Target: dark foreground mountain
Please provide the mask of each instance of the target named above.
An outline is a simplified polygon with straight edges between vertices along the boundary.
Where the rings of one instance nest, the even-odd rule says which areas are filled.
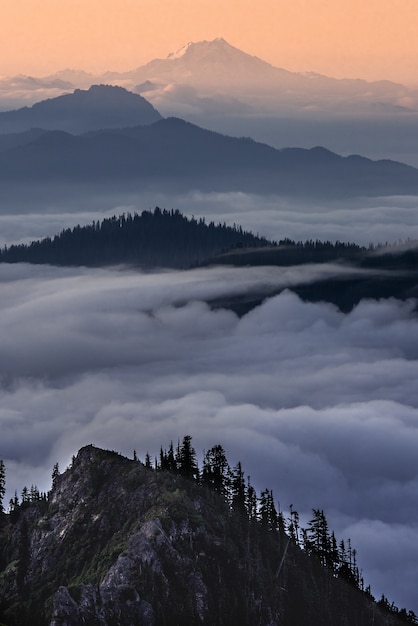
[[[38,135],[28,134],[21,138],[0,137],[0,186],[13,185],[23,192],[28,185],[45,185],[47,190],[53,185],[88,185],[100,192],[105,189],[124,191],[145,189],[187,191],[197,189],[208,191],[238,191],[308,197],[338,197],[418,194],[418,169],[389,160],[374,161],[357,155],[343,157],[320,147],[310,149],[286,148],[279,150],[247,138],[235,138],[206,130],[177,118],[168,118],[151,124],[121,129],[107,129],[79,135],[70,134],[61,130],[47,131]],[[98,114],[97,124],[103,123]]]
[[[27,131],[33,128],[41,128],[47,130],[60,130],[72,133],[81,133],[102,128],[118,128],[152,123],[162,119],[157,110],[144,98],[121,87],[106,85],[93,85],[87,90],[78,89],[71,93],[42,101],[32,106],[5,112],[0,112],[0,133],[15,133]]]
[[[39,494],[36,487],[22,492],[22,502],[15,498],[7,515],[0,513],[0,620],[8,626],[188,626],[201,624],[225,626],[371,626],[393,626],[404,623],[416,623],[414,614],[393,608],[384,597],[376,604],[369,589],[364,589],[357,567],[353,564],[351,547],[332,548],[336,539],[325,529],[326,521],[322,511],[316,511],[302,548],[294,520],[287,525],[275,510],[272,493],[266,489],[260,496],[258,505],[254,489],[246,488],[240,463],[234,470],[231,487],[225,492],[226,470],[222,446],[216,446],[206,454],[203,472],[198,476],[189,437],[185,437],[174,458],[173,449],[160,453],[160,462],[152,470],[149,455],[145,464],[90,446],[81,449],[63,475],[54,467],[52,489],[47,495]],[[314,537],[329,537],[327,553],[335,555],[326,565],[323,552],[315,547]]]

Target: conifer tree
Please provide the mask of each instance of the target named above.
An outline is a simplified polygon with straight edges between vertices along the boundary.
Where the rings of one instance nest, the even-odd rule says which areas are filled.
[[[232,473],[231,487],[232,509],[239,512],[244,513],[246,512],[246,494],[245,479],[243,470],[240,462],[238,462],[234,469]]]
[[[228,475],[230,470],[224,449],[219,443],[207,451],[204,457],[202,473],[202,482],[221,495],[226,496],[228,491]]]
[[[183,439],[182,444],[177,453],[178,458],[176,459],[180,474],[187,478],[198,478],[199,474],[197,462],[196,457],[196,453],[191,443],[193,437],[186,435]]]
[[[17,490],[15,490],[14,495],[14,497],[9,500],[9,510],[12,512],[18,509],[19,505],[19,498],[17,492]]]
[[[21,500],[22,504],[26,504],[29,503],[30,499],[29,495],[29,491],[27,487],[28,486],[24,486],[22,490],[21,496]]]
[[[39,501],[41,497],[38,489],[36,485],[32,484],[29,493],[29,500],[31,503]]]
[[[337,568],[339,563],[339,557],[337,541],[335,535],[334,531],[332,531],[330,541],[330,556],[331,564],[333,570],[336,571]]]
[[[169,471],[173,472],[177,471],[177,466],[175,458],[174,451],[173,443],[171,440],[170,445],[166,456],[167,462],[167,467]]]
[[[318,556],[322,564],[322,565],[330,566],[332,561],[331,556],[331,542],[328,530],[328,523],[323,510],[317,509],[313,509],[313,518],[309,521],[308,536],[309,546],[312,552]]]
[[[299,545],[299,513],[293,509],[292,503],[289,508],[290,510],[290,516],[288,526],[288,531],[291,538],[295,543]]]
[[[162,471],[164,471],[168,470],[167,457],[167,453],[163,450],[162,446],[160,446],[159,459],[158,469]]]
[[[151,458],[149,452],[147,451],[145,458],[145,467],[148,469],[152,469],[152,467]]]
[[[277,531],[278,523],[278,518],[276,509],[274,503],[273,493],[270,489],[266,489],[261,492],[259,502],[260,500],[260,505],[259,512],[261,524],[270,532]]]
[[[257,496],[256,491],[252,485],[250,480],[250,476],[248,476],[247,480],[246,503],[246,508],[248,517],[250,521],[255,521],[257,518]]]
[[[3,502],[6,491],[6,473],[4,461],[0,459],[0,513],[4,511],[4,509]]]
[[[56,462],[53,467],[51,478],[52,478],[52,487],[55,487],[56,481],[60,473],[59,470],[59,466],[58,462]]]

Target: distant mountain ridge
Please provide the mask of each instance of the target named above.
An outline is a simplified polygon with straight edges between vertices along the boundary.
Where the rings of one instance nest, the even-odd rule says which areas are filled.
[[[124,80],[155,80],[193,85],[207,85],[211,87],[224,85],[226,87],[236,86],[252,88],[256,86],[270,89],[275,84],[281,88],[306,89],[308,83],[311,87],[316,82],[322,89],[326,85],[349,93],[351,88],[364,91],[365,87],[381,95],[392,89],[394,95],[407,90],[403,85],[389,81],[368,81],[361,79],[336,79],[314,72],[293,72],[273,65],[256,56],[247,53],[230,44],[224,38],[220,37],[210,41],[190,42],[177,51],[168,55],[165,59],[155,59],[133,70],[126,72],[106,72],[101,77],[108,79],[120,78]]]
[[[25,107],[14,111],[0,112],[0,133],[13,133],[25,131],[34,128],[41,128],[47,130],[61,130],[72,133],[81,133],[102,128],[116,128],[153,123],[163,118],[149,102],[139,95],[132,93],[121,87],[106,85],[93,85],[87,90],[76,89],[73,93],[63,95],[37,103],[30,107]]]
[[[312,108],[327,109],[374,108],[379,107],[384,110],[416,110],[418,106],[418,94],[401,84],[390,81],[368,81],[361,79],[336,79],[313,72],[292,72],[272,65],[231,45],[220,36],[212,41],[191,42],[164,58],[157,58],[132,70],[121,72],[108,71],[95,76],[83,71],[63,70],[43,78],[18,77],[18,85],[15,78],[0,81],[0,94],[24,89],[26,80],[28,92],[34,91],[34,81],[38,89],[55,89],[61,85],[63,89],[88,86],[97,83],[109,83],[134,90],[149,82],[160,86],[153,95],[153,104],[159,108],[159,104],[166,106],[187,102],[198,105],[201,97],[212,99],[238,98],[255,112],[258,108],[271,110],[296,107],[302,110]],[[171,109],[171,115],[180,113],[177,109]],[[184,92],[185,86],[189,91]]]
[[[11,185],[32,182],[101,184],[120,188],[127,183],[133,188],[160,188],[181,190],[240,191],[289,195],[328,197],[399,195],[418,193],[418,169],[388,160],[374,161],[355,155],[343,157],[321,147],[309,149],[289,148],[279,150],[247,138],[236,138],[209,131],[177,118],[168,118],[146,125],[125,128],[107,129],[76,135],[60,130],[28,133],[20,137],[16,135],[0,137],[0,180]],[[55,103],[46,101],[48,107]]]
[[[0,80],[0,110],[7,111],[66,93],[76,88],[85,89],[95,84],[105,83],[119,86],[146,97],[162,116],[182,118],[215,131],[237,136],[249,136],[279,148],[290,146],[309,148],[316,145],[324,145],[339,154],[363,154],[375,159],[389,157],[418,167],[418,158],[414,141],[418,130],[418,90],[389,80],[370,81],[359,79],[336,79],[312,71],[294,72],[274,66],[259,58],[240,50],[220,37],[211,41],[191,42],[164,58],[157,58],[131,70],[94,75],[82,70],[66,69],[42,78],[21,75]],[[92,128],[76,129],[67,127],[68,132],[82,132]],[[0,128],[0,132],[15,132],[11,128],[7,131]]]

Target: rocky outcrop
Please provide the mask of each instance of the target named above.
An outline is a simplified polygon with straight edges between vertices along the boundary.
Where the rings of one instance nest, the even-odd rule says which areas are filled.
[[[66,587],[60,587],[54,596],[52,618],[49,626],[78,626],[83,623],[92,626],[105,626],[109,624],[140,624],[144,626],[154,626],[155,620],[152,608],[149,603],[142,600],[132,588],[126,585],[121,584],[114,586],[101,585],[98,589],[90,585],[84,585],[71,591]]]
[[[376,603],[358,589],[335,576],[320,564],[317,558],[308,556],[283,533],[269,531],[259,523],[235,512],[219,494],[197,482],[166,471],[156,471],[116,453],[87,446],[73,459],[72,466],[56,478],[48,498],[19,505],[13,512],[3,516],[0,531],[0,622],[9,626],[172,626],[205,625],[316,626],[367,626],[371,624],[393,626],[399,623],[394,616],[382,613]]]

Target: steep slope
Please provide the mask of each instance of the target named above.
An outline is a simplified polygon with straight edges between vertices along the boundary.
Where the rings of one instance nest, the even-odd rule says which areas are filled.
[[[36,127],[51,130],[60,130],[75,133],[80,133],[102,128],[116,128],[153,123],[161,119],[161,115],[145,99],[122,88],[108,85],[93,85],[87,90],[77,89],[72,93],[45,100],[30,107],[0,113],[0,133],[22,132]]]
[[[232,510],[220,495],[195,481],[167,471],[155,471],[134,460],[89,445],[81,449],[70,468],[54,477],[53,489],[46,498],[23,503],[2,519],[0,538],[0,619],[9,626],[77,626],[84,624],[95,626],[156,626],[204,624],[232,625],[333,626],[394,625],[401,622],[389,612],[382,612],[369,596],[333,574],[321,565],[317,557],[309,557],[282,532],[274,531]]]

